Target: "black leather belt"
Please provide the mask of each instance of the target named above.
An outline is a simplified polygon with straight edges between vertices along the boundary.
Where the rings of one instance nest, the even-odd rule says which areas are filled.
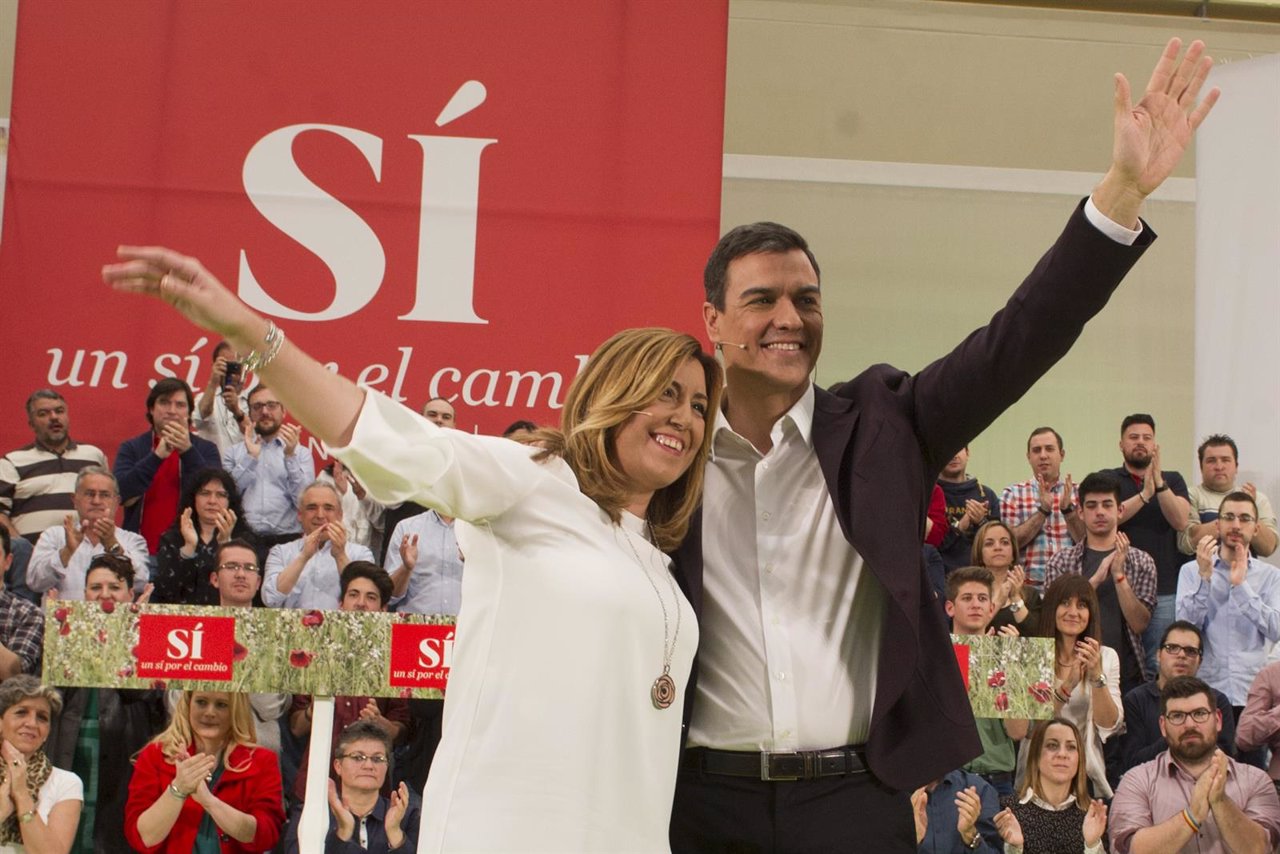
[[[826,750],[747,752],[718,750],[700,747],[687,749],[682,759],[684,768],[712,774],[759,779],[763,781],[786,781],[803,780],[868,773],[862,744]]]

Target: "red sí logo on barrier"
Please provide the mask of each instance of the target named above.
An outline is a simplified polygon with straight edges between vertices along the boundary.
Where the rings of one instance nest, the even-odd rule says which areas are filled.
[[[136,675],[142,678],[175,679],[196,679],[214,681],[231,681],[235,648],[235,619],[231,617],[144,614],[139,616],[139,642],[135,649]]]
[[[449,670],[451,665],[455,634],[455,625],[392,624],[389,684],[395,687],[444,689],[447,683]]]

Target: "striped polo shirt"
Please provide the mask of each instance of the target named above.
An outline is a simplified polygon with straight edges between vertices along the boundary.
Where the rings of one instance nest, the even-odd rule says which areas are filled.
[[[45,529],[62,523],[66,514],[73,511],[73,498],[76,476],[81,469],[96,464],[107,469],[107,461],[103,452],[96,446],[69,441],[63,453],[57,454],[33,443],[10,452],[0,459],[0,512],[7,514],[20,534],[34,542]]]

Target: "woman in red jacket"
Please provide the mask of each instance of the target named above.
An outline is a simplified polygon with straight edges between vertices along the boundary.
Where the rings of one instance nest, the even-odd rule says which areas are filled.
[[[256,735],[247,694],[183,691],[168,727],[139,753],[130,785],[126,813],[126,836],[136,851],[172,854],[234,854],[268,851],[277,843],[284,817],[281,778],[275,753],[254,743]]]

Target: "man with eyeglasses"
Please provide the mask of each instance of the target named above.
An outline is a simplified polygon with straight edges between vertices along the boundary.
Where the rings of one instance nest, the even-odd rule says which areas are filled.
[[[1126,729],[1122,742],[1122,773],[1142,763],[1152,760],[1168,747],[1159,723],[1161,690],[1171,679],[1198,675],[1203,648],[1201,632],[1191,623],[1179,620],[1171,624],[1162,635],[1157,657],[1158,673],[1155,681],[1145,683],[1125,693],[1123,700],[1124,718]],[[1211,688],[1216,707],[1221,715],[1221,726],[1218,736],[1218,747],[1230,755],[1235,755],[1236,717],[1229,700],[1222,692]]]
[[[115,520],[119,502],[117,483],[111,472],[101,466],[87,466],[77,474],[73,503],[75,514],[66,514],[62,524],[45,529],[37,542],[27,569],[27,586],[40,594],[55,588],[63,599],[84,599],[85,579],[92,558],[104,553],[115,554],[130,559],[135,571],[134,583],[135,593],[141,593],[149,579],[149,565],[147,545],[142,535],[115,527]]]
[[[231,473],[241,492],[246,521],[268,548],[295,539],[302,529],[298,517],[298,502],[302,490],[315,479],[315,465],[310,449],[299,442],[300,430],[298,425],[284,422],[287,412],[272,388],[259,385],[248,396],[250,418],[244,427],[244,441],[231,446],[223,453],[223,466]]]
[[[1280,801],[1266,773],[1235,760],[1216,748],[1221,721],[1207,684],[1192,676],[1171,678],[1162,689],[1160,726],[1169,744],[1168,750],[1125,774],[1109,810],[1109,830],[1114,854],[1165,854],[1172,852],[1270,852],[1280,840]]]
[[[388,854],[392,851],[412,852],[416,849],[420,807],[420,801],[403,782],[386,797],[380,794],[387,777],[392,749],[391,740],[384,730],[369,721],[360,720],[345,728],[339,737],[333,760],[337,783],[330,779],[328,799],[330,810],[329,830],[325,840],[324,854]],[[285,854],[299,854],[297,835],[302,804],[294,806],[285,840]]]
[[[220,607],[247,608],[254,606],[254,599],[261,585],[262,571],[253,545],[243,539],[231,539],[219,546],[214,559],[214,568],[210,573],[210,584],[218,593]],[[249,698],[255,721],[258,744],[282,755],[281,720],[292,703],[292,695],[287,693],[250,693]]]
[[[1201,678],[1227,695],[1239,717],[1253,680],[1264,665],[1272,645],[1280,638],[1280,570],[1250,555],[1250,545],[1258,526],[1257,505],[1248,493],[1239,491],[1228,494],[1219,507],[1216,536],[1204,536],[1197,545],[1196,559],[1182,566],[1177,589],[1177,616],[1199,627],[1206,641],[1200,673]]]

